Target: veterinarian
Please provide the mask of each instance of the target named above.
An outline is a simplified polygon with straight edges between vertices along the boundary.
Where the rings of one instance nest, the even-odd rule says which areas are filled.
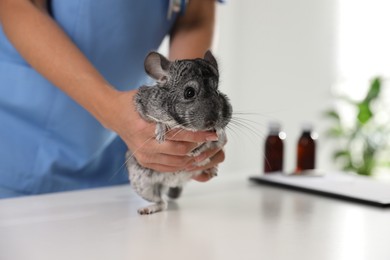
[[[170,35],[169,59],[203,57],[205,51],[211,47],[213,36],[216,4],[214,0],[60,0],[0,0],[0,198],[122,184],[129,181],[124,165],[124,154],[129,149],[135,152],[135,156],[142,166],[165,172],[192,168],[193,162],[211,158],[211,163],[197,169],[206,170],[224,161],[223,150],[209,150],[194,158],[187,156],[188,152],[197,147],[199,143],[218,138],[214,132],[172,132],[165,143],[159,144],[154,139],[155,126],[142,120],[135,111],[132,100],[137,88],[147,82],[143,61],[148,52],[157,49],[166,35]],[[206,181],[209,177],[205,174],[198,177],[198,181]]]

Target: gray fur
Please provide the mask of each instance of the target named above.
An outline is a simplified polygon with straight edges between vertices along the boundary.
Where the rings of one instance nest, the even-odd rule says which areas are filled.
[[[174,128],[180,128],[193,131],[216,131],[219,137],[218,141],[204,143],[189,155],[196,156],[211,148],[222,147],[226,142],[226,135],[224,130],[231,118],[232,108],[227,97],[218,90],[219,75],[217,62],[209,50],[202,59],[182,60],[171,62],[159,53],[153,52],[149,53],[145,60],[145,71],[157,81],[155,86],[141,86],[134,99],[135,105],[141,117],[147,121],[156,123],[156,140],[163,143],[167,130]],[[164,194],[174,194],[169,189],[181,190],[182,186],[193,177],[203,172],[198,171],[188,172],[183,171],[168,173],[161,173],[143,167],[138,163],[130,150],[126,155],[130,181],[133,188],[143,199],[156,203],[137,211],[141,214],[149,214],[166,209],[167,203]],[[208,172],[214,176],[218,173],[215,167]],[[204,165],[208,163],[207,159],[198,165]]]

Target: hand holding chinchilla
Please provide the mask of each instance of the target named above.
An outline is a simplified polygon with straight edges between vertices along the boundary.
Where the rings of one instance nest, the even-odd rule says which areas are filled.
[[[213,135],[202,141],[198,141],[196,146],[186,152],[189,160],[194,165],[183,170],[167,171],[157,171],[140,163],[136,155],[138,150],[127,152],[127,166],[132,187],[142,197],[147,200],[156,203],[138,210],[139,214],[149,214],[166,209],[167,203],[163,195],[166,193],[171,198],[178,197],[184,184],[192,178],[200,175],[204,168],[210,176],[215,176],[217,172],[215,165],[211,168],[206,166],[210,163],[209,155],[220,150],[226,142],[225,128],[231,119],[232,109],[227,97],[218,90],[219,75],[217,62],[209,50],[202,59],[182,60],[171,62],[161,55],[153,51],[145,58],[145,70],[153,78],[157,80],[157,84],[153,86],[141,86],[134,98],[135,106],[140,116],[146,121],[155,124],[155,140],[163,145],[171,137],[182,134],[179,131],[190,131],[217,132],[218,140]],[[175,128],[179,129],[172,135],[171,131]]]
[[[204,170],[212,167],[224,160],[224,152],[220,149],[214,149],[208,150],[196,157],[191,157],[187,155],[201,143],[218,138],[216,133],[207,131],[197,132],[175,129],[170,132],[166,135],[166,140],[162,143],[158,143],[155,137],[156,124],[146,121],[142,119],[134,106],[132,101],[129,107],[129,100],[133,100],[136,93],[135,91],[129,91],[125,92],[120,92],[120,96],[116,100],[118,104],[114,107],[117,107],[115,115],[118,119],[113,122],[121,125],[116,125],[114,129],[121,137],[125,142],[130,150],[134,153],[133,155],[142,166],[161,172],[175,172],[189,167],[193,167],[193,163],[204,159],[201,158],[211,158],[211,163],[196,168],[199,170]],[[193,178],[199,181],[204,181],[209,179],[209,175],[203,174]],[[122,108],[127,105],[127,109]]]

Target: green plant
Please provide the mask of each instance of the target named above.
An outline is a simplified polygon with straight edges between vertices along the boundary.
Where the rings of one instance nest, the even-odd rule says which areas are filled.
[[[338,97],[338,100],[346,103],[346,104],[355,108],[356,114],[353,123],[349,125],[344,122],[340,113],[336,109],[331,109],[325,112],[325,117],[331,120],[332,124],[326,133],[326,136],[337,141],[338,148],[334,151],[333,156],[334,160],[340,164],[342,170],[355,172],[359,174],[369,176],[373,174],[373,170],[379,165],[389,164],[379,160],[379,154],[389,149],[388,140],[389,132],[388,125],[375,119],[376,110],[373,108],[380,96],[382,87],[382,79],[378,77],[372,80],[369,88],[363,100],[357,102],[345,97]]]

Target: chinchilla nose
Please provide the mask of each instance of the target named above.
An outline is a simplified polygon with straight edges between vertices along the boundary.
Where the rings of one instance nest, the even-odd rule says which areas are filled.
[[[215,125],[215,121],[213,120],[207,120],[205,123],[205,128],[213,128]]]

